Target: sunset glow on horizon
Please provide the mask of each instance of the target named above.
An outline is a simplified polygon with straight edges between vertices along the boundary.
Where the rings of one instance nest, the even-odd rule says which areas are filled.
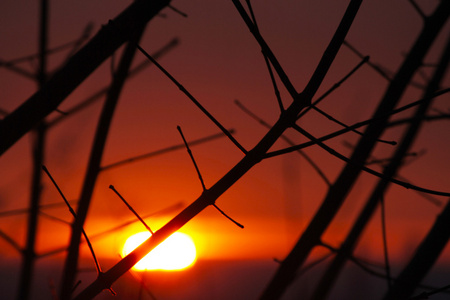
[[[133,267],[133,270],[138,271],[158,270],[169,271],[180,271],[193,265],[196,260],[196,248],[192,239],[189,235],[179,232],[175,232],[148,254]],[[137,233],[129,237],[124,244],[121,255],[126,256],[152,235],[146,231]]]

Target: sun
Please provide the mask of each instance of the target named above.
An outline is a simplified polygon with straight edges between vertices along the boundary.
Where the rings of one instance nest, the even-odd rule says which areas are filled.
[[[179,232],[175,232],[159,245],[155,248],[135,265],[133,269],[138,271],[155,270],[176,271],[184,269],[194,264],[196,257],[196,248],[192,239],[189,235]],[[140,232],[133,235],[128,238],[125,243],[122,250],[122,255],[125,256],[131,252],[152,235],[148,232]]]

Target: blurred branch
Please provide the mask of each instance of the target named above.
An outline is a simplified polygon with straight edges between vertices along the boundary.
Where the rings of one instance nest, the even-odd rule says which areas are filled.
[[[429,189],[414,185],[410,183],[399,180],[385,175],[356,162],[350,158],[346,157],[330,147],[329,147],[317,139],[299,126],[293,126],[297,131],[311,140],[316,142],[320,147],[332,155],[346,162],[347,164],[373,175],[382,179],[388,182],[394,183],[403,187],[407,189],[411,189],[426,193],[442,196],[450,197],[450,192],[441,191]]]
[[[447,244],[450,237],[450,201],[448,201],[446,206],[438,217],[427,235],[417,249],[413,257],[408,264],[399,275],[393,286],[384,297],[385,300],[404,299],[411,296],[419,284],[424,278],[436,261]],[[440,292],[443,290],[439,290],[436,292]],[[444,290],[448,288],[447,286]]]
[[[16,209],[0,212],[0,218],[5,217],[29,213],[29,208],[19,208],[21,209]],[[39,205],[39,210],[46,209],[56,208],[67,205],[64,203],[52,203],[48,204]],[[69,201],[69,203],[74,204],[75,204],[78,202],[74,200],[73,201]]]
[[[380,201],[383,201],[385,193],[390,184],[390,180],[396,175],[403,164],[404,157],[412,146],[420,129],[422,117],[425,116],[427,111],[432,103],[432,98],[428,101],[422,102],[416,110],[415,115],[409,126],[405,131],[398,146],[395,151],[389,164],[383,170],[383,180],[379,180],[366,202],[358,217],[340,248],[340,250],[326,271],[315,291],[316,299],[320,299],[325,297],[335,283],[339,274],[342,270],[348,256],[356,246],[363,232],[373,215]],[[448,44],[445,48],[442,55],[440,67],[436,69],[432,79],[429,83],[424,93],[424,97],[432,95],[439,87],[440,83],[443,79],[450,60],[450,39]],[[390,287],[391,285],[388,263],[386,265],[387,279]],[[450,6],[448,12],[450,11]]]
[[[416,0],[409,0],[410,4],[412,5],[415,10],[424,21],[427,17],[423,11],[415,1]]]
[[[93,234],[90,235],[90,239],[91,241],[97,239],[99,239],[121,229],[137,222],[139,222],[140,221],[135,218],[133,218],[133,219],[115,226],[106,230]],[[142,219],[146,219],[155,216],[155,215],[167,213],[182,206],[182,202],[180,202],[166,208],[153,213],[148,214],[143,216]],[[59,248],[51,250],[41,254],[37,256],[41,258],[57,254],[63,252],[67,250],[67,247],[59,247]],[[83,241],[80,242],[83,243]]]
[[[56,125],[60,122],[66,119],[67,117],[72,116],[101,99],[101,97],[107,93],[111,86],[105,86],[94,93],[89,97],[78,104],[66,110],[65,114],[54,118],[53,120],[48,121],[48,126],[51,127]],[[176,38],[174,38],[164,46],[154,53],[153,55],[157,60],[175,47],[179,44],[179,40]],[[138,74],[146,68],[151,65],[150,61],[145,60],[139,64],[135,67],[129,71],[127,79],[130,79]]]
[[[135,31],[130,33],[130,39],[122,55],[117,71],[114,75],[113,80],[104,104],[98,123],[83,184],[77,212],[77,217],[73,222],[68,254],[65,260],[63,276],[61,283],[60,299],[70,299],[72,292],[72,288],[75,281],[79,254],[79,246],[84,223],[87,217],[88,211],[97,179],[101,169],[100,167],[104,149],[106,144],[106,140],[115,110],[123,87],[127,78],[127,75],[136,52],[135,44],[141,39],[145,26],[145,21],[138,26]],[[102,277],[103,273],[99,273],[98,278]],[[133,4],[141,1],[137,0]]]
[[[0,154],[2,154],[14,144],[19,139],[40,121],[57,108],[60,103],[90,74],[107,58],[124,43],[126,42],[133,33],[144,25],[170,2],[167,0],[148,1],[144,0],[135,0],[121,14],[114,19],[114,25],[110,24],[103,26],[101,30],[79,51],[68,61],[66,65],[56,72],[43,88],[38,91],[13,112],[3,119],[0,123]],[[125,34],[117,34],[116,28],[118,25]]]
[[[338,136],[357,128],[367,125],[369,125],[377,121],[384,120],[389,116],[399,113],[434,98],[444,94],[450,92],[450,87],[439,91],[432,94],[432,96],[426,97],[408,104],[399,108],[391,110],[389,113],[383,113],[379,116],[375,116],[371,118],[361,122],[356,123],[345,128],[322,137],[316,139],[317,142],[323,142],[330,139]],[[317,143],[313,141],[309,141],[295,146],[283,149],[270,152],[266,154],[265,158],[269,158],[291,152],[311,146]]]
[[[0,232],[0,237],[2,238],[16,250],[20,253],[23,253],[23,250],[17,242],[12,238],[4,232],[1,229]]]
[[[44,165],[42,168],[47,175],[50,179],[60,195],[64,201],[75,220],[77,219],[77,215],[71,206],[59,187],[56,182],[51,175],[48,170]],[[102,273],[100,266],[97,259],[91,243],[90,242],[88,237],[84,229],[82,227],[82,233],[87,243],[94,261],[98,275]]]
[[[440,31],[443,27],[450,13],[450,1],[441,1],[432,15],[426,21],[417,39],[403,63],[391,81],[373,116],[380,119],[369,124],[349,160],[352,163],[347,163],[327,193],[321,205],[287,257],[285,258],[261,296],[262,300],[279,298],[284,292],[294,278],[298,268],[304,263],[311,252],[319,243],[322,235],[328,227],[344,202],[348,194],[358,178],[363,168],[362,167],[377,143],[377,140],[385,130],[388,118],[383,116],[390,113],[401,99],[415,72],[420,66],[423,59]],[[296,125],[297,130],[311,139],[315,138]],[[322,143],[321,147],[330,152],[336,152]]]
[[[168,152],[178,150],[184,148],[184,144],[175,145],[151,152],[137,156],[123,160],[101,167],[102,172],[103,171],[130,163],[149,158],[155,156],[167,153]],[[221,137],[225,137],[223,133],[218,133],[206,137],[194,140],[189,143],[192,145],[196,145],[201,144]],[[234,134],[234,129],[227,129],[230,134]]]

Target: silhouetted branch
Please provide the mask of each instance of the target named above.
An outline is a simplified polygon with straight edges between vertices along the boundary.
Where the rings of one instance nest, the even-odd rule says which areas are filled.
[[[340,125],[345,128],[347,128],[351,131],[360,135],[362,135],[364,134],[360,132],[355,129],[349,128],[351,127],[342,122],[338,120],[332,116],[315,106],[309,106],[320,114],[324,116],[328,119]],[[392,145],[396,145],[398,143],[395,141],[390,141],[379,139],[376,140],[379,142],[380,142]]]
[[[55,187],[67,206],[74,219],[77,219],[77,216],[75,212],[64,195],[56,182],[51,175],[48,170],[45,166],[42,166],[43,171],[44,171],[52,182]],[[100,266],[97,259],[91,243],[90,242],[88,237],[84,229],[82,229],[82,233],[87,243],[94,261],[98,275],[102,273]]]
[[[361,122],[356,123],[345,128],[332,133],[327,135],[320,138],[316,138],[316,141],[321,142],[325,141],[343,134],[357,128],[367,125],[369,125],[377,121],[383,120],[390,116],[401,112],[411,108],[418,105],[423,102],[429,101],[429,100],[444,94],[450,92],[450,88],[447,88],[434,93],[430,96],[428,96],[396,109],[391,110],[389,113],[384,113],[374,117]],[[275,156],[280,155],[291,152],[311,146],[317,143],[313,141],[309,141],[295,146],[283,149],[270,152],[266,154],[265,158],[269,158]]]
[[[350,159],[351,163],[347,163],[327,193],[321,205],[291,251],[280,266],[260,298],[263,300],[279,298],[295,277],[296,271],[306,260],[313,248],[317,246],[321,237],[341,207],[354,184],[361,172],[361,167],[370,155],[379,138],[384,131],[387,123],[387,116],[376,122],[370,123],[364,134],[360,139]],[[374,114],[373,118],[378,118],[391,112],[400,100],[411,80],[414,73],[420,65],[432,44],[444,25],[450,13],[450,1],[443,1],[438,5],[433,14],[426,21],[416,41],[396,74],[391,81]],[[311,139],[315,138],[295,125],[297,130]],[[330,153],[335,151],[325,146]]]
[[[13,112],[3,119],[0,123],[0,154],[2,154],[35,125],[58,107],[61,102],[91,73],[107,58],[124,43],[128,40],[130,36],[145,24],[170,2],[169,0],[157,0],[153,1],[137,0],[131,3],[121,14],[114,19],[114,25],[110,24],[103,26],[101,30],[79,51],[68,61],[66,65],[56,72],[43,88],[38,91]],[[117,34],[116,27],[119,27],[124,34]]]
[[[12,238],[4,232],[1,229],[0,231],[0,237],[2,238],[16,250],[20,253],[24,252],[23,251],[23,250],[19,244]]]
[[[177,130],[178,130],[183,140],[184,144],[191,159],[193,163],[202,186],[203,190],[204,191],[208,189],[206,187],[200,171],[195,160],[195,159],[183,134],[180,126],[177,126]],[[223,215],[230,220],[240,228],[244,228],[245,227],[233,219],[229,216],[223,211],[214,203],[213,206]]]
[[[214,204],[217,199],[256,164],[260,162],[268,150],[277,140],[287,128],[291,126],[301,109],[311,102],[311,97],[313,97],[325,74],[323,70],[328,70],[329,66],[333,61],[351,25],[361,2],[353,0],[350,4],[330,43],[313,76],[315,82],[308,85],[307,93],[298,94],[294,93],[293,102],[281,115],[278,120],[261,140],[227,173],[210,188],[206,190],[190,205],[157,231],[147,240],[120,261],[108,271],[100,278],[96,280],[77,296],[75,299],[90,299],[94,297],[104,289],[110,287],[112,283],[125,273],[136,263],[150,251],[174,232],[179,229],[207,207]],[[234,2],[240,11],[240,3]]]
[[[368,60],[367,64],[371,67],[379,74],[384,78],[389,81],[391,81],[392,80],[390,75],[389,75],[378,65],[369,61]],[[365,56],[361,53],[347,41],[344,41],[344,45],[346,46],[354,53],[360,58],[366,57],[368,56]]]
[[[17,209],[0,212],[0,218],[5,217],[17,215],[24,214],[29,212],[29,208],[20,208],[22,209]],[[46,209],[56,208],[62,206],[66,206],[66,204],[64,203],[48,203],[50,204],[45,204],[39,205],[39,210]],[[76,202],[78,201],[69,201],[69,203],[74,204],[78,203]]]
[[[244,227],[244,226],[229,216],[214,203],[215,204],[212,204],[221,214],[234,223],[234,224],[243,229]]]
[[[427,17],[423,11],[415,1],[416,0],[409,0],[410,3],[418,14],[419,14],[422,19],[425,20]]]
[[[165,69],[150,55],[141,47],[138,45],[136,45],[137,49],[148,59],[167,77],[195,104],[222,132],[246,155],[247,151],[231,134],[227,129],[208,112],[193,95],[188,92],[186,88],[185,88]]]
[[[309,106],[307,107],[298,115],[297,120],[301,118],[304,115],[311,109],[316,106],[324,99],[341,85],[349,78],[363,65],[369,61],[369,56],[364,56],[366,57],[363,57],[361,62],[356,66],[345,76],[339,81],[337,82],[322,95]]]
[[[71,295],[71,288],[75,280],[79,253],[79,247],[83,226],[87,216],[93,192],[100,170],[101,161],[106,143],[106,140],[115,109],[117,104],[128,73],[136,51],[135,44],[139,42],[145,28],[145,22],[142,22],[140,27],[134,28],[136,30],[130,33],[129,39],[130,39],[121,57],[117,72],[114,75],[113,80],[106,99],[98,122],[86,172],[79,201],[79,205],[77,211],[77,217],[73,222],[68,252],[65,261],[63,276],[61,283],[61,299],[69,299]],[[140,2],[138,0],[133,3]]]
[[[114,187],[115,186],[111,185],[108,187],[116,193],[116,194],[123,202],[128,208],[137,218],[152,235],[153,233],[153,232],[149,226],[147,224],[140,216],[132,207],[122,196]]]
[[[384,299],[386,300],[391,299],[404,299],[411,296],[418,285],[423,279],[436,261],[447,244],[450,237],[450,201],[448,201],[446,206],[438,217],[427,235],[417,249],[413,257],[406,267],[402,271],[395,282],[394,286],[389,290]],[[443,289],[431,293],[433,294],[449,288],[447,286]]]
[[[311,166],[318,174],[324,181],[329,187],[331,184],[329,180],[324,173],[320,168],[305,152],[301,150],[297,150],[297,154],[298,152]],[[239,100],[235,100],[235,104],[242,110],[251,117],[262,125],[267,128],[271,128],[271,125],[267,123],[267,122],[260,118],[243,105]],[[295,147],[295,143],[284,135],[282,135],[281,138],[282,139],[290,145]]]
[[[404,182],[400,180],[386,176],[385,175],[367,167],[361,164],[357,164],[351,159],[346,157],[330,147],[324,144],[299,126],[294,126],[293,128],[306,137],[311,140],[316,142],[318,146],[319,146],[326,151],[332,155],[360,169],[361,170],[385,180],[391,182],[409,189],[417,190],[418,191],[436,195],[450,197],[450,192],[441,191],[424,188],[412,184],[407,182]]]
[[[170,4],[168,4],[168,8],[169,8],[180,15],[187,18],[188,16],[187,14],[176,8]]]
[[[130,163],[166,153],[184,148],[184,144],[180,144],[171,146],[144,154],[123,160],[105,166],[100,169],[103,171]],[[194,140],[190,142],[191,146],[201,144],[224,136],[223,132],[222,133],[214,134],[206,137]],[[228,133],[233,134],[234,133],[234,129],[228,129]]]
[[[232,1],[244,22],[260,46],[264,56],[268,59],[274,68],[278,76],[288,92],[293,99],[298,99],[299,97],[298,93],[292,83],[274,54],[264,39],[261,35],[258,29],[252,20],[243,7],[239,0],[232,0]],[[308,106],[305,103],[304,106]]]
[[[89,97],[78,104],[66,110],[66,112],[62,115],[57,117],[52,120],[48,121],[48,126],[52,127],[59,123],[60,121],[64,120],[69,116],[73,116],[73,115],[101,99],[101,97],[107,93],[111,86],[105,86],[94,93]],[[154,53],[153,58],[158,59],[171,50],[179,44],[179,40],[176,38],[174,38],[164,46]],[[138,74],[146,68],[151,65],[150,61],[145,60],[139,64],[135,67],[129,71],[127,79],[130,79]]]
[[[450,285],[447,285],[440,288],[437,288],[429,292],[423,292],[417,296],[410,298],[412,300],[428,299],[429,297],[435,294],[441,293],[450,289]]]
[[[140,221],[135,218],[132,219],[132,220],[125,222],[103,231],[93,234],[90,235],[90,240],[93,240],[101,238],[105,236],[137,222],[139,222]],[[182,203],[180,202],[171,206],[153,213],[148,214],[143,216],[142,219],[146,219],[154,216],[159,214],[163,214],[171,211],[180,207],[181,207]],[[59,248],[48,251],[37,256],[40,258],[58,254],[67,250],[67,247],[59,247]],[[83,241],[80,242],[83,243]]]
[[[195,168],[199,179],[202,186],[203,191],[206,190],[206,187],[200,171],[193,155],[185,138],[183,134],[180,126],[177,126],[177,130],[178,130],[182,138],[187,151]]]
[[[274,91],[275,96],[280,109],[280,113],[284,111],[284,107],[280,94],[270,63],[268,58],[264,51],[262,51],[262,54],[269,74]],[[250,13],[251,18],[256,30],[259,32],[259,29],[257,23],[250,0],[246,0],[246,3]]]
[[[389,180],[379,180],[358,217],[340,248],[339,252],[333,260],[322,278],[315,292],[316,298],[324,298],[333,286],[346,261],[358,243],[359,239],[370,220],[380,200],[383,201],[383,197],[385,192],[389,186]],[[395,151],[389,164],[383,170],[383,175],[388,178],[393,178],[403,164],[404,157],[408,152],[414,141],[420,128],[422,118],[426,113],[432,102],[430,97],[430,101],[425,101],[416,109],[415,116],[404,133],[398,146]],[[425,91],[425,97],[434,93],[438,88],[448,66],[450,58],[450,42],[445,49],[442,57],[440,66],[435,72]],[[387,276],[388,283],[390,284],[390,276]],[[389,270],[385,273],[389,274]]]

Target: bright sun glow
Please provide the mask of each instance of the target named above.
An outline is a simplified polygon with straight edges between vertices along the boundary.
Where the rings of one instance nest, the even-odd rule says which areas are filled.
[[[190,266],[196,261],[196,248],[192,239],[189,235],[179,232],[175,232],[137,263],[132,269],[140,271],[149,270],[171,270],[169,271],[181,270]],[[123,247],[122,252],[123,256],[127,255],[152,235],[148,232],[141,232],[136,234],[135,234],[128,238]]]

